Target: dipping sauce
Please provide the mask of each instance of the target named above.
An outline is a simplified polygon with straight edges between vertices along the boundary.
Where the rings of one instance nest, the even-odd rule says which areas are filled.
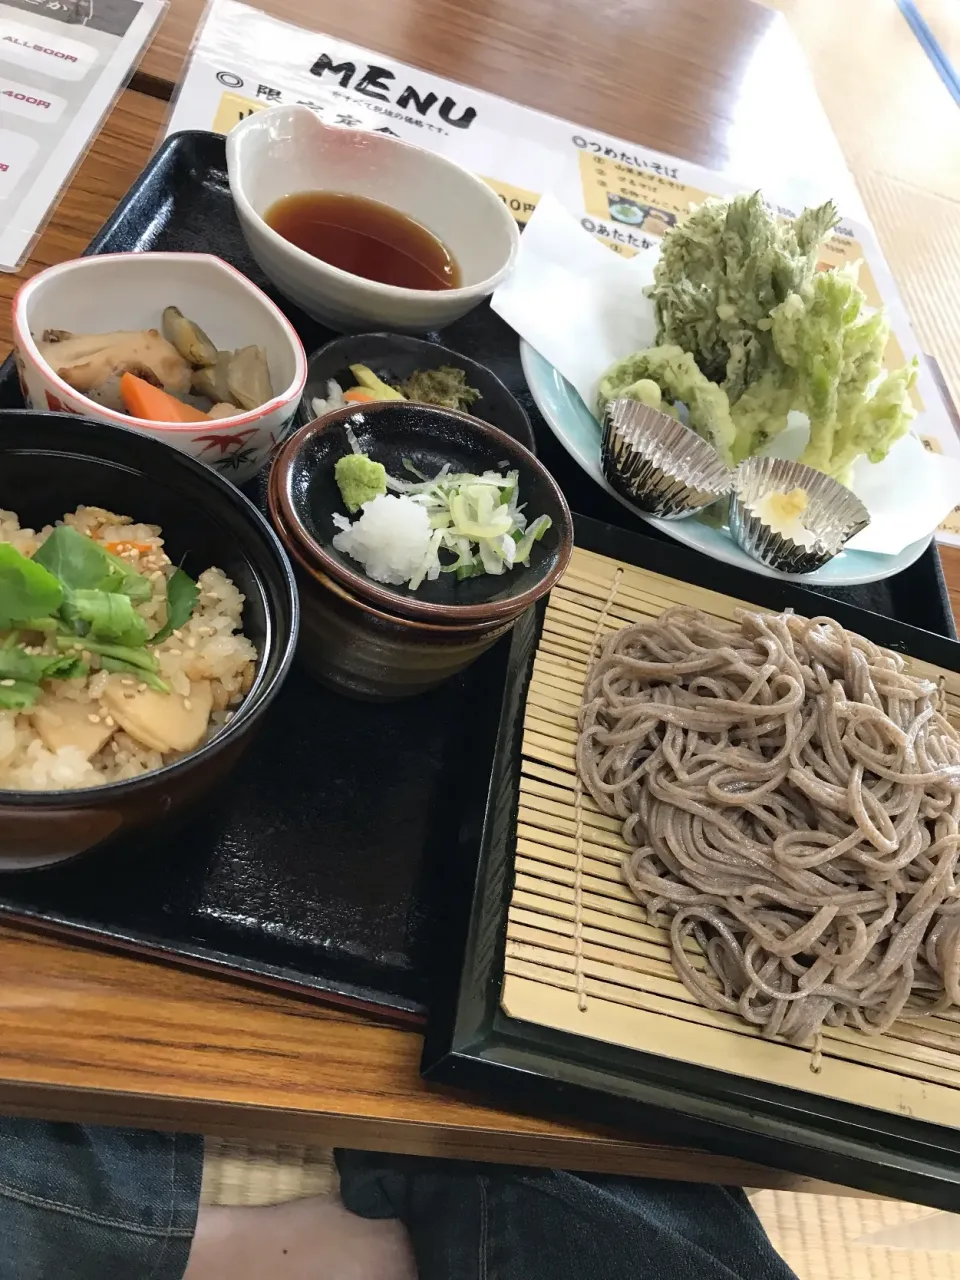
[[[341,270],[387,285],[423,290],[442,290],[460,287],[460,268],[444,244],[425,227],[412,218],[383,203],[362,196],[325,192],[304,192],[283,197],[270,206],[263,216],[268,225],[286,240],[315,257]]]

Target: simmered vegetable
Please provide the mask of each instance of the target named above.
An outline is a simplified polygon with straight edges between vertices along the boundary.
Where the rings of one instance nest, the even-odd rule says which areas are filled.
[[[191,366],[197,368],[215,364],[217,357],[217,349],[203,330],[194,322],[186,318],[176,306],[169,306],[164,309],[162,319],[164,335]]]
[[[235,351],[219,350],[202,328],[173,305],[162,309],[162,334],[156,329],[77,335],[65,330],[47,329],[36,344],[44,361],[74,389],[105,406],[149,422],[184,423],[207,420],[207,407],[191,403],[187,396],[206,397],[211,402],[210,415],[219,418],[257,409],[274,396],[265,349],[252,343]]]
[[[61,378],[77,391],[105,406],[120,411],[124,408],[120,390],[120,381],[123,373],[132,372],[173,394],[182,395],[190,389],[191,368],[174,346],[155,329],[140,331],[125,331],[88,335],[71,335],[58,331],[48,331],[37,345],[40,356]]]
[[[204,412],[152,385],[128,371],[122,375],[120,382],[121,397],[126,411],[136,418],[146,421],[184,423],[205,421],[208,417]]]

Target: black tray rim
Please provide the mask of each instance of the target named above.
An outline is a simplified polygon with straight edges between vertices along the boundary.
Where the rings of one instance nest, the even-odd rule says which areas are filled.
[[[320,998],[324,1007],[343,1008],[404,1029],[422,1030],[426,1019],[426,1008],[418,1002],[365,984],[349,982],[299,970],[295,979],[282,966],[235,956],[231,953],[191,942],[172,942],[149,934],[125,929],[106,933],[91,925],[82,924],[60,914],[23,911],[0,903],[0,921],[17,926],[39,937],[53,938],[106,953],[134,957],[189,972],[199,972],[303,999]]]
[[[155,961],[221,974],[225,977],[324,1001],[333,1006],[365,1011],[405,1026],[421,1026],[427,1017],[427,1006],[366,984],[354,984],[336,977],[328,978],[304,968],[294,969],[253,960],[195,942],[173,942],[128,928],[110,935],[59,916],[21,911],[0,904],[0,918],[13,921],[37,933],[63,937],[75,943],[149,958]],[[110,242],[121,231],[135,201],[151,186],[163,186],[170,172],[187,159],[225,170],[225,143],[222,136],[205,130],[182,130],[164,139],[102,227],[82,252],[83,257],[111,251]],[[447,930],[450,962],[436,976],[438,990],[428,1006],[444,1009],[448,1002],[446,983],[460,975],[459,958],[463,951],[474,884],[459,886],[451,899]],[[535,625],[534,610],[515,629],[501,708],[494,698],[484,710],[483,724],[491,723],[490,734],[497,733],[497,718],[505,724],[514,698],[512,670],[515,652],[529,641],[528,628]],[[955,635],[942,569],[934,543],[907,572],[936,590],[946,627]],[[575,516],[575,524],[608,528],[656,549],[659,555],[677,563],[700,561],[704,573],[727,568],[672,542],[657,543],[648,537]],[[488,835],[478,786],[476,812],[463,812],[461,829],[455,841],[462,864],[474,870],[470,860]],[[488,815],[494,785],[502,773],[500,754],[503,744],[498,740],[492,769],[486,799]],[[0,366],[0,386],[19,381],[12,353]],[[821,604],[833,611],[842,606],[821,596]],[[773,581],[743,574],[749,581]]]
[[[427,1083],[475,1090],[506,1105],[538,1113],[612,1125],[628,1136],[690,1146],[883,1195],[955,1211],[960,1195],[960,1131],[808,1094],[514,1020],[499,1009],[507,914],[512,882],[523,709],[546,603],[539,605],[532,626],[515,632],[477,876],[468,913],[462,964],[450,968],[447,983],[432,1005],[420,1070]],[[810,617],[828,613],[847,627],[921,659],[960,671],[960,642],[823,596],[795,583],[760,577],[704,558],[684,548],[575,515],[576,545],[766,607],[791,608]]]

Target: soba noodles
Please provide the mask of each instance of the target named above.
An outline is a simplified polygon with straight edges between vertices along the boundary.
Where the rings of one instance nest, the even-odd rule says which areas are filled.
[[[620,817],[631,852],[624,862],[625,877],[654,923],[668,918],[673,966],[689,992],[708,1008],[738,1014],[770,1036],[805,1046],[815,1044],[824,1024],[884,1033],[899,1018],[940,1012],[960,1001],[960,893],[956,879],[960,838],[960,735],[944,718],[937,686],[906,671],[903,659],[826,619],[743,612],[731,631],[699,611],[675,607],[657,619],[626,627],[608,639],[585,687],[577,761],[583,783],[604,813]]]

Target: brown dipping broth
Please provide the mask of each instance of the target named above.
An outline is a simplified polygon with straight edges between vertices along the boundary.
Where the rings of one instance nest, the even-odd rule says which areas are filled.
[[[320,191],[299,193],[282,197],[268,208],[263,219],[276,232],[301,250],[339,269],[382,284],[420,290],[445,290],[461,286],[460,268],[444,244],[419,222],[383,203],[360,196]]]

